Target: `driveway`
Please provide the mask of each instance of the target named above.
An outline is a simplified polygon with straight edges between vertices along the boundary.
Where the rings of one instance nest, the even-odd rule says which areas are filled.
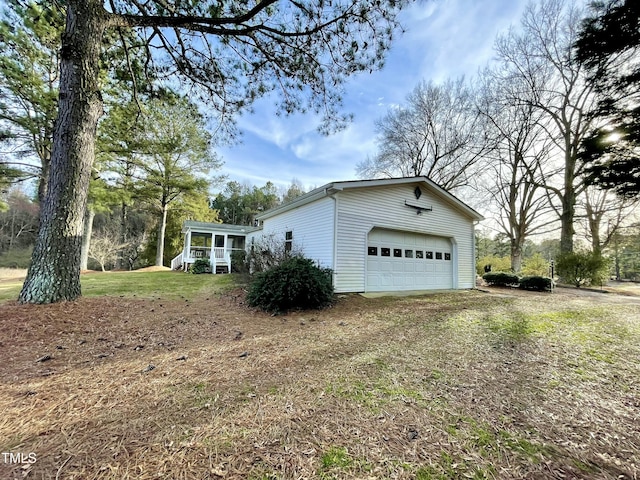
[[[483,286],[478,287],[479,290],[494,295],[503,297],[508,296],[531,297],[539,296],[549,302],[558,303],[564,300],[581,300],[586,303],[601,304],[636,305],[640,305],[640,285],[631,283],[621,282],[613,282],[602,290],[591,288],[557,287],[550,293],[527,291],[514,288],[510,288]]]

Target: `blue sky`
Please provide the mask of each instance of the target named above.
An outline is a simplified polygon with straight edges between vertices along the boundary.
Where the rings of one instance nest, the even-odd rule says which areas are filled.
[[[507,30],[512,25],[517,26],[527,0],[429,0],[415,3],[403,13],[401,19],[406,32],[397,37],[383,69],[372,74],[364,74],[354,77],[348,82],[344,99],[345,111],[354,114],[354,120],[347,129],[331,136],[325,137],[317,133],[318,119],[312,115],[276,116],[272,98],[266,97],[255,103],[255,113],[245,115],[239,119],[239,126],[243,134],[241,144],[219,150],[225,163],[221,173],[228,175],[229,179],[261,186],[269,180],[280,186],[288,185],[295,176],[307,189],[333,181],[356,179],[356,165],[376,152],[374,124],[391,106],[403,103],[406,96],[421,80],[441,81],[463,75],[472,78],[493,56],[493,46],[496,35]]]

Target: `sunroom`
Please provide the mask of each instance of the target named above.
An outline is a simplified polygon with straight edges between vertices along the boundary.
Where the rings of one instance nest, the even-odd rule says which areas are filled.
[[[231,273],[231,256],[233,251],[245,251],[246,235],[258,229],[252,227],[191,221],[185,221],[182,231],[184,235],[184,250],[171,261],[171,270],[177,270],[181,269],[185,271],[197,260],[204,259],[210,262],[212,273]]]

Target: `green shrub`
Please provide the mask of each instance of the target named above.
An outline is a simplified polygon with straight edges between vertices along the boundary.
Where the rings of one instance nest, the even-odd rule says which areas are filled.
[[[549,275],[549,261],[540,254],[536,252],[536,254],[524,260],[521,272],[520,273],[525,276],[538,276],[543,277]]]
[[[231,268],[232,272],[244,274],[249,273],[249,264],[248,264],[246,251],[242,250],[235,250],[231,252]]]
[[[486,272],[484,270],[485,266],[490,265],[493,272],[505,272],[511,270],[511,260],[509,256],[502,257],[492,256],[485,256],[477,260],[476,266],[476,270],[478,275],[482,275]]]
[[[482,277],[485,282],[490,285],[497,286],[517,286],[519,283],[519,279],[517,275],[511,273],[505,272],[490,272],[483,275]]]
[[[582,251],[575,251],[575,252],[563,254],[557,257],[556,262],[556,271],[562,282],[574,285],[577,287],[604,284],[608,278],[609,274],[609,261],[600,255],[592,252]]]
[[[193,274],[198,274],[211,273],[212,271],[210,261],[202,259],[197,259],[189,268],[189,272]]]
[[[320,268],[311,260],[301,257],[293,257],[284,261],[279,265],[256,276],[250,285],[247,297],[248,304],[270,312],[280,313],[293,309],[308,309],[319,308],[329,305],[333,299],[332,270]]]
[[[551,278],[547,277],[539,276],[525,276],[520,278],[519,283],[519,288],[527,290],[544,291],[551,291],[553,283]]]

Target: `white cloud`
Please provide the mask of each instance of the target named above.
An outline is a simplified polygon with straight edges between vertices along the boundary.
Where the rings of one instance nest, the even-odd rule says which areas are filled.
[[[273,108],[264,99],[260,104],[256,106],[256,114],[243,117],[239,123],[239,128],[246,134],[252,134],[263,140],[274,144],[283,149],[287,148],[297,137],[313,129],[311,118],[300,115],[288,118],[275,115]]]
[[[493,56],[493,45],[497,33],[518,22],[527,0],[501,0],[494,2],[478,2],[474,0],[439,0],[427,2],[415,2],[402,16],[406,33],[397,38],[389,54],[386,66],[382,71],[355,76],[347,85],[345,95],[345,111],[355,113],[355,120],[347,129],[328,137],[320,136],[316,130],[319,121],[314,115],[276,116],[272,98],[264,98],[255,104],[255,113],[240,118],[239,127],[245,133],[243,145],[222,150],[226,163],[224,170],[234,179],[259,184],[271,181],[279,185],[288,185],[294,176],[306,186],[319,185],[332,181],[355,178],[355,165],[376,151],[374,128],[375,120],[381,117],[391,108],[396,108],[404,103],[408,93],[423,79],[431,79],[437,82],[462,75],[472,76]]]
[[[407,17],[405,34],[400,41],[401,46],[414,69],[420,76],[414,83],[423,78],[440,82],[447,78],[459,76],[463,74],[472,75],[492,57],[494,41],[497,33],[506,29],[511,24],[518,22],[527,0],[505,0],[494,2],[480,2],[472,0],[447,0],[426,4],[415,4]]]

